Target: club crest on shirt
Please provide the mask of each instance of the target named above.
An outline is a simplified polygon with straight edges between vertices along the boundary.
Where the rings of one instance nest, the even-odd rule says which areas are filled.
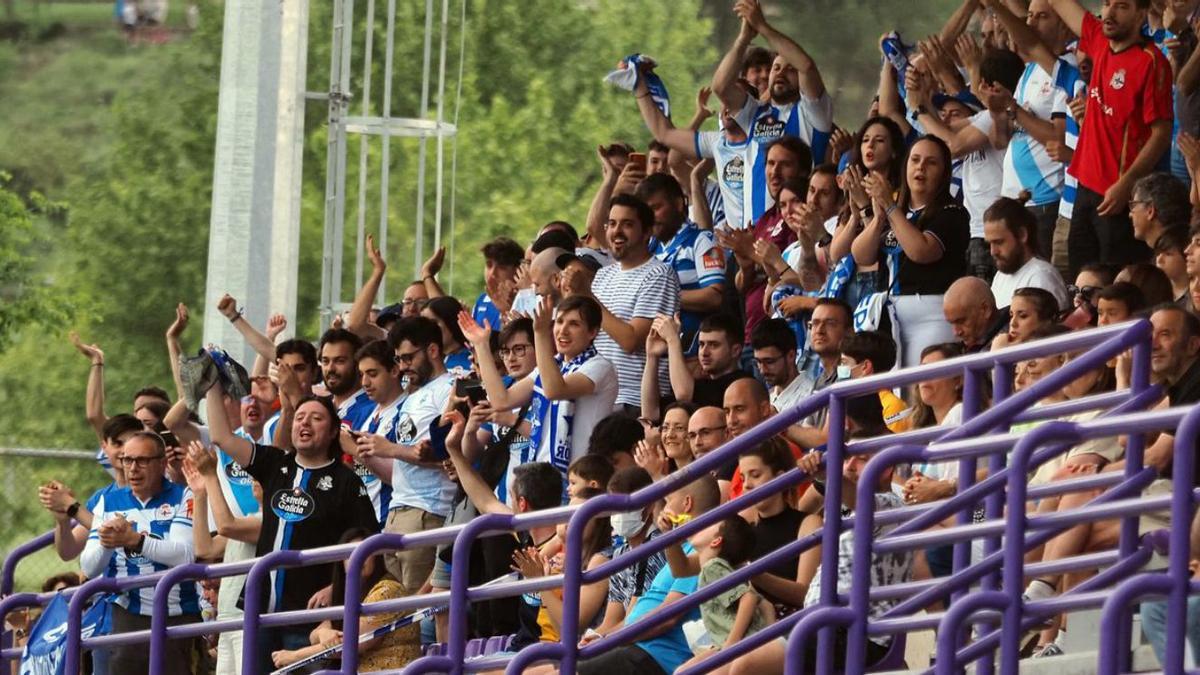
[[[1126,78],[1126,71],[1123,69],[1118,69],[1113,75],[1110,81],[1109,86],[1116,91],[1122,89],[1125,84]]]
[[[282,489],[275,492],[270,501],[272,510],[279,519],[288,522],[300,522],[311,516],[315,509],[315,503],[312,497],[300,487],[294,487],[290,489]]]
[[[742,184],[744,181],[744,160],[740,157],[735,157],[724,166],[722,178],[726,184]]]
[[[397,427],[397,434],[398,442],[405,445],[411,445],[416,439],[418,433],[417,428],[411,417],[406,414],[402,416]]]
[[[169,520],[175,516],[175,509],[173,505],[169,504],[162,504],[156,509],[155,516],[157,520]]]
[[[761,118],[754,123],[752,136],[760,142],[773,140],[784,135],[785,124],[772,114]]]
[[[716,269],[720,269],[724,267],[724,261],[722,251],[718,248],[712,248],[702,256],[702,265],[705,270]]]
[[[316,485],[316,490],[326,491],[330,490],[333,486],[333,481],[331,476],[324,476],[319,479]]]

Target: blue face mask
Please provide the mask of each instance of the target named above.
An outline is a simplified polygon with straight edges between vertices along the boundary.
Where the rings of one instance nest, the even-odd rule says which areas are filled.
[[[852,373],[853,367],[848,365],[838,364],[836,372],[837,381],[847,380],[852,378]]]

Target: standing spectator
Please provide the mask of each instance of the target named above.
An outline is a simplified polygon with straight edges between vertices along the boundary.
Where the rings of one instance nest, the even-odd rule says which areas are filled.
[[[811,393],[814,387],[812,378],[800,373],[796,365],[796,346],[793,333],[783,319],[769,319],[757,325],[751,337],[751,343],[755,364],[769,390],[770,404],[779,413],[794,406]]]
[[[400,403],[399,416],[395,423],[395,443],[380,435],[364,435],[356,439],[360,461],[376,467],[379,459],[391,460],[392,493],[384,532],[409,534],[442,527],[449,512],[456,489],[432,454],[431,432],[446,406],[456,376],[446,369],[441,348],[443,331],[431,320],[423,316],[399,320],[389,333],[389,343],[395,352],[401,378],[406,379],[411,393]],[[403,584],[408,595],[416,594],[429,577],[434,565],[435,549],[426,547],[393,552],[385,558],[389,573]],[[490,347],[483,348],[490,356]]]
[[[685,360],[684,348],[678,336],[678,326],[671,317],[661,316],[654,321],[647,345],[647,365],[643,378],[642,416],[657,420],[659,409],[657,374],[657,363],[665,351],[668,358],[672,392],[676,400],[695,403],[700,406],[719,405],[729,384],[740,378],[750,376],[738,367],[743,338],[740,324],[735,318],[725,314],[714,314],[704,319],[698,331],[700,375],[694,377]]]
[[[80,559],[81,570],[90,578],[105,576],[119,578],[148,575],[193,562],[192,518],[193,505],[191,491],[164,478],[166,448],[161,436],[153,432],[139,430],[124,443],[121,461],[128,485],[108,493],[93,515],[92,527]],[[154,590],[152,586],[128,591],[119,595],[113,605],[113,633],[122,633],[150,629]],[[201,622],[199,592],[194,581],[185,581],[170,590],[167,625],[180,625]],[[143,645],[118,645],[111,650],[110,673],[149,673],[149,657]],[[166,673],[190,673],[192,639],[174,639],[167,642]]]
[[[766,21],[758,0],[738,0],[733,9],[742,20],[742,27],[734,44],[718,66],[713,78],[712,90],[727,109],[736,111],[737,126],[748,131],[749,141],[746,164],[746,178],[743,188],[743,219],[756,223],[772,205],[778,195],[769,190],[768,148],[784,137],[794,137],[809,150],[801,168],[806,175],[813,165],[814,158],[825,158],[828,140],[833,131],[833,104],[814,61],[803,48]],[[768,102],[762,105],[735,82],[746,52],[756,34],[764,37],[777,54],[772,64],[768,87]]]
[[[513,298],[516,292],[515,278],[524,258],[524,251],[519,244],[507,237],[497,237],[485,245],[481,250],[485,260],[484,281],[485,290],[477,299],[471,313],[474,319],[481,324],[485,321],[497,331],[500,327],[502,314],[511,309]]]
[[[1059,272],[1046,260],[1038,256],[1038,244],[1039,228],[1035,215],[1016,200],[1002,197],[989,207],[985,215],[985,237],[998,272],[992,282],[991,288],[996,305],[1002,308],[1007,307],[1011,302],[1013,292],[1019,288],[1032,287],[1041,288],[1052,293],[1058,302],[1060,309],[1069,309],[1070,301],[1066,287]]]
[[[949,147],[937,137],[925,136],[911,146],[906,159],[906,179],[900,188],[899,201],[893,197],[893,189],[886,177],[877,171],[862,179],[874,205],[874,218],[855,240],[852,248],[855,261],[861,265],[886,264],[890,278],[889,286],[900,340],[901,367],[917,364],[923,347],[952,339],[953,335],[942,314],[942,297],[952,282],[963,274],[969,235],[969,214],[950,196],[951,160]]]
[[[1173,117],[1172,75],[1169,63],[1159,50],[1145,41],[1140,29],[1146,21],[1150,0],[1113,1],[1104,6],[1101,20],[1088,13],[1078,0],[1049,0],[1050,5],[1072,32],[1080,36],[1079,49],[1089,55],[1093,62],[1088,101],[1078,144],[1069,171],[1079,181],[1068,242],[1070,267],[1073,273],[1087,262],[1124,263],[1147,259],[1150,251],[1133,239],[1132,227],[1125,211],[1135,182],[1154,168],[1170,144]]]
[[[401,375],[401,367],[395,352],[385,340],[375,340],[361,347],[354,355],[364,388],[372,403],[371,410],[353,426],[349,427],[352,437],[356,439],[361,435],[378,435],[393,443],[399,442],[399,409],[405,399]],[[393,464],[392,460],[376,455],[369,457],[354,457],[353,466],[366,488],[380,524],[385,522],[391,505]],[[348,449],[357,456],[357,445]]]
[[[701,321],[721,307],[725,272],[725,255],[717,246],[712,232],[702,230],[687,217],[686,199],[678,182],[667,173],[650,175],[638,185],[635,195],[649,206],[655,217],[652,245],[654,256],[660,261],[672,267],[678,276],[680,291],[679,301],[681,337],[686,352],[690,357],[696,353],[696,340]]]
[[[599,354],[596,342],[602,320],[600,307],[594,299],[584,296],[568,296],[559,303],[556,316],[548,298],[542,298],[533,328],[537,368],[526,377],[506,387],[487,346],[490,333],[464,314],[459,316],[462,329],[475,347],[481,374],[491,407],[500,410],[529,407],[528,417],[531,421],[529,436],[534,453],[532,460],[548,462],[561,471],[565,488],[568,469],[572,461],[586,454],[589,440],[597,424],[613,411],[618,395],[618,374],[607,359]]]
[[[595,338],[595,349],[615,367],[619,383],[617,403],[634,412],[640,408],[640,383],[645,364],[644,344],[654,319],[661,314],[673,317],[679,308],[679,279],[671,267],[654,258],[648,248],[655,221],[654,212],[642,201],[631,195],[618,194],[612,200],[606,232],[611,253],[617,264],[606,266],[597,271],[590,287],[585,284],[586,278],[576,270],[565,271],[565,285],[575,293],[592,297],[599,303],[602,311],[601,333]],[[660,368],[660,395],[666,395],[668,378],[665,363]]]
[[[289,453],[274,447],[258,444],[233,434],[221,403],[223,388],[218,384],[207,392],[210,435],[215,443],[262,485],[264,501],[262,529],[254,553],[258,557],[276,550],[303,550],[336,544],[346,530],[356,526],[378,531],[378,523],[365,487],[354,471],[339,461],[338,437],[340,426],[335,407],[329,399],[308,396],[299,400],[291,430],[294,452]],[[272,571],[261,609],[266,612],[308,609],[317,596],[329,583],[331,571],[329,564]],[[299,649],[309,645],[309,634],[314,624],[263,630],[259,636],[259,672],[271,671],[271,653],[283,649]],[[286,397],[296,393],[284,391]]]
[[[1007,317],[997,309],[995,300],[991,290],[987,283],[976,277],[962,277],[950,286],[943,298],[943,314],[955,337],[962,345],[966,354],[989,350],[994,337],[1006,328]]]
[[[1169,174],[1160,172],[1148,175],[1138,180],[1134,186],[1129,203],[1129,214],[1134,238],[1154,250],[1158,241],[1166,232],[1174,230],[1186,230],[1191,216],[1192,207],[1189,201],[1188,188],[1183,182]]]
[[[364,343],[358,336],[345,329],[330,329],[322,336],[318,346],[318,359],[322,375],[322,381],[337,407],[342,424],[356,430],[375,408],[375,404],[361,384],[356,355]]]
[[[458,300],[450,296],[434,297],[422,311],[420,316],[433,322],[439,328],[441,336],[440,341],[441,348],[440,352],[445,368],[457,377],[466,377],[472,369],[470,350],[466,346],[466,339],[462,334],[457,322],[458,315],[464,308]],[[389,335],[389,341],[395,342]]]

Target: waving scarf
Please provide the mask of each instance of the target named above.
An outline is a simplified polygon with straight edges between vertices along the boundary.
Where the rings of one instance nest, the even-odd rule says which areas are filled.
[[[551,455],[550,463],[565,474],[571,460],[572,438],[572,425],[574,417],[574,400],[551,400],[545,394],[542,382],[542,376],[540,372],[535,380],[530,410],[532,418],[530,438],[531,446],[536,452],[542,445],[543,439],[549,438]],[[556,361],[564,377],[581,369],[585,363],[599,355],[593,344],[586,349],[566,363],[561,355],[556,356]]]
[[[670,118],[670,108],[669,95],[664,83],[659,76],[654,73],[652,69],[656,64],[654,58],[641,54],[633,54],[622,59],[620,66],[606,76],[605,80],[613,85],[631,92],[636,91],[636,86],[639,80],[644,77],[650,95],[653,102],[663,113],[666,117]],[[643,64],[647,64],[652,68],[643,72],[638,67]]]

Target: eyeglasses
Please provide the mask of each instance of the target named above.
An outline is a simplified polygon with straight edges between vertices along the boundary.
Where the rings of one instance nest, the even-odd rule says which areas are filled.
[[[510,355],[520,358],[525,357],[528,352],[528,349],[534,345],[527,343],[513,345],[511,348],[507,347],[503,347],[499,349],[499,354],[502,358],[506,358]]]
[[[723,431],[727,428],[725,424],[717,427],[701,428],[694,431],[690,431],[686,434],[689,440],[693,440],[719,432]]]
[[[255,403],[256,399],[253,395],[247,395],[240,398],[240,403],[244,405],[249,405]]]
[[[163,458],[166,455],[155,455],[157,456],[145,457],[123,457],[119,460],[125,468],[130,468],[134,466],[141,468],[146,468],[155,462]]]
[[[1153,201],[1147,200],[1138,200],[1132,199],[1128,201],[1129,206],[1131,209],[1135,206],[1140,205],[1151,205]]]
[[[816,330],[820,328],[839,328],[842,324],[841,320],[826,319],[824,320],[812,320],[807,323],[808,330]]]
[[[1075,285],[1067,285],[1067,291],[1072,297],[1077,296],[1082,296],[1089,299],[1096,293],[1102,290],[1101,287],[1095,286],[1084,286],[1080,287]]]
[[[754,358],[753,361],[760,369],[773,367],[777,363],[783,360],[785,357],[781,356],[777,357]]]
[[[417,355],[421,353],[421,350],[416,350],[411,352],[400,354],[402,353],[397,353],[396,357],[399,362],[410,366],[414,361]]]
[[[423,308],[428,303],[428,299],[405,299],[400,302],[405,307],[412,307]]]

